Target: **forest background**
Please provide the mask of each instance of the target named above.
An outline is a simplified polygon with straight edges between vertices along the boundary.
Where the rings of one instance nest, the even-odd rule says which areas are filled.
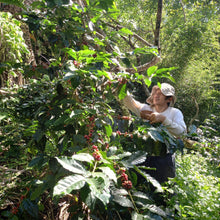
[[[220,127],[219,106],[219,62],[220,25],[219,15],[220,5],[218,1],[174,0],[169,1],[135,0],[124,1],[84,0],[73,1],[65,0],[48,0],[36,1],[0,0],[1,5],[0,20],[0,95],[1,99],[0,128],[0,169],[1,173],[0,184],[0,219],[219,219],[220,199],[220,168],[219,131]],[[171,137],[167,131],[159,126],[152,126],[140,120],[125,109],[121,102],[128,89],[140,102],[145,102],[152,85],[168,82],[176,87],[177,101],[175,106],[183,112],[188,129],[187,135],[183,138],[184,146]],[[177,177],[162,186],[137,166],[147,154],[147,140],[149,136],[155,140],[166,143],[170,150],[176,151],[177,159]],[[153,184],[156,189],[154,193],[150,190],[149,184]],[[140,174],[143,178],[140,182],[138,178]]]

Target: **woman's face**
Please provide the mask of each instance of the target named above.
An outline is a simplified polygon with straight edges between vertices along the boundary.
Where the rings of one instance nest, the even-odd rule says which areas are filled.
[[[158,90],[154,93],[153,98],[153,103],[154,105],[167,106],[168,102],[170,102],[170,99],[166,99],[166,96],[163,94],[162,93],[160,89],[156,89]]]

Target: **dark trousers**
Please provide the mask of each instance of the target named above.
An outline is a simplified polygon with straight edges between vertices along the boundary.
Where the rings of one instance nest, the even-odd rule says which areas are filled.
[[[143,165],[147,167],[156,168],[156,170],[145,170],[144,172],[148,173],[150,175],[154,178],[160,183],[162,183],[168,181],[168,178],[174,178],[175,176],[175,154],[171,154],[169,153],[164,156],[148,156],[146,160],[143,164]]]

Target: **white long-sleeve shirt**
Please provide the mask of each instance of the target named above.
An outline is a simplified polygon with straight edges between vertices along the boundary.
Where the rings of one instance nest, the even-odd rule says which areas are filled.
[[[164,111],[160,113],[160,114],[166,117],[166,118],[162,124],[166,127],[171,134],[177,137],[183,135],[186,131],[186,126],[182,112],[178,109],[173,107],[169,107]],[[150,111],[157,112],[154,107],[149,106],[151,105],[141,103],[135,100],[131,95],[127,95],[123,100],[123,102],[127,108],[138,116],[140,117],[140,112],[144,110],[148,110]]]

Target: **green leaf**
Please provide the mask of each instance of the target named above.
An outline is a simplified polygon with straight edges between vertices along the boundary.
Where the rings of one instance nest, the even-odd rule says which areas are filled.
[[[70,118],[75,118],[81,115],[83,115],[81,114],[85,111],[80,109],[76,109],[72,111],[70,115]]]
[[[147,69],[147,75],[150,77],[154,72],[155,74],[155,71],[159,68],[156,66],[152,66]]]
[[[123,28],[118,31],[120,34],[124,34],[133,35],[133,32],[130,30],[126,28]]]
[[[1,114],[0,117],[0,121],[7,117],[7,116],[6,112],[5,114]]]
[[[149,216],[149,218],[145,218],[145,216],[134,211],[133,211],[131,216],[131,220],[138,220],[151,219]]]
[[[77,57],[77,52],[72,49],[66,48],[63,49],[64,51],[65,52],[75,59],[76,61]]]
[[[76,134],[72,136],[73,138],[73,140],[74,144],[79,145],[87,143],[86,142],[86,141],[83,135],[77,134]]]
[[[127,94],[126,89],[126,87],[127,89],[126,84],[123,84],[119,92],[118,98],[121,100],[125,98]]]
[[[102,71],[98,70],[97,72],[99,76],[104,76],[109,79],[111,79],[112,78],[110,74],[111,73],[105,72],[107,71]]]
[[[156,74],[161,74],[162,72],[166,72],[171,71],[177,69],[177,67],[172,67],[168,68],[161,68],[156,71]]]
[[[110,197],[111,197],[109,189],[110,183],[109,179],[103,173],[95,172],[97,173],[92,173],[92,178],[87,178],[87,182],[91,191],[95,196],[97,198],[101,201],[102,201],[104,205],[107,205],[109,202]]]
[[[10,74],[14,77],[17,77],[17,74],[12,70],[8,73]]]
[[[146,49],[144,48],[138,48],[134,49],[134,54],[140,53],[145,54],[146,54]]]
[[[100,171],[101,169],[103,173],[107,176],[108,176],[108,178],[112,180],[116,183],[117,183],[117,177],[114,171],[108,167],[104,166],[106,167],[99,167]]]
[[[65,120],[69,118],[68,115],[64,115],[59,118],[54,122],[53,121],[53,126],[58,126],[64,124]]]
[[[48,163],[48,159],[46,158],[42,155],[38,156],[31,160],[29,164],[30,167],[35,167],[39,168],[45,165],[46,163],[47,161]]]
[[[156,214],[165,218],[167,216],[165,212],[160,208],[155,205],[151,204],[146,204],[143,208],[143,209],[147,209],[151,212]]]
[[[33,136],[34,140],[38,142],[41,140],[44,134],[44,133],[41,129],[37,129],[39,130],[36,130],[35,134]]]
[[[140,198],[145,200],[152,201],[152,199],[146,194],[140,191],[135,191],[137,192],[133,192],[132,195],[133,197]]]
[[[96,53],[94,50],[90,50],[86,49],[87,50],[81,50],[78,52],[79,56],[85,57],[93,55]]]
[[[38,214],[39,212],[38,205],[37,203],[33,203],[30,199],[25,199],[24,201],[23,199],[22,205],[23,209],[31,216],[35,219],[38,219],[39,218]]]
[[[156,56],[158,56],[158,49],[157,48],[153,48],[145,47],[143,48],[137,48],[134,50],[134,54],[139,54],[137,53],[146,54],[152,54]]]
[[[88,188],[89,190],[88,192],[87,188],[85,192],[85,186],[81,191],[81,196],[83,200],[89,208],[90,210],[94,210],[95,208],[96,203],[98,199],[97,197],[96,199],[95,193]]]
[[[159,182],[148,174],[142,171],[136,166],[134,166],[134,169],[140,174],[149,182],[155,187],[157,192],[162,192],[164,191]]]
[[[63,79],[66,81],[67,80],[71,79],[77,75],[75,73],[71,71],[72,72],[67,72],[64,77]]]
[[[144,75],[137,73],[134,74],[138,81],[139,80],[140,80],[144,78]]]
[[[145,78],[144,81],[148,88],[149,86],[150,88],[150,86],[152,82],[152,81],[147,78]]]
[[[118,195],[114,195],[112,199],[113,201],[117,203],[123,207],[127,207],[134,208],[134,207],[132,203],[127,197]]]
[[[106,206],[109,202],[109,198],[110,200],[111,194],[110,195],[109,190],[108,192],[104,191],[100,194],[98,193],[96,193],[95,197],[96,195],[96,199],[97,197],[101,202],[102,200],[102,203]]]
[[[31,197],[31,200],[35,200],[37,198],[42,194],[43,194],[43,193],[46,189],[45,184],[44,184],[42,180],[42,182],[40,181],[36,181],[35,189],[32,191],[31,195],[30,199]]]
[[[89,162],[87,163],[92,163],[94,161],[94,157],[87,153],[78,153],[80,154],[76,154],[72,156],[72,159],[80,161]]]
[[[155,141],[159,141],[163,143],[164,143],[164,139],[160,132],[156,129],[158,128],[150,128],[148,131],[149,136]]]
[[[137,191],[135,192],[133,192],[132,195],[134,199],[140,208],[141,207],[142,207],[146,205],[147,204],[153,204],[154,201],[153,200],[150,196],[143,192]]]
[[[133,154],[130,152],[124,152],[121,154],[116,155],[118,156],[118,158],[122,159],[123,158],[131,156]]]
[[[121,161],[124,166],[128,168],[133,168],[135,164],[136,165],[139,164],[145,161],[147,153],[142,151],[136,151],[138,152],[134,152],[128,159],[124,160]]]
[[[56,157],[57,160],[60,165],[65,169],[77,174],[85,175],[87,172],[84,167],[73,159],[70,159],[66,157],[62,157],[60,158]]]
[[[82,188],[85,184],[86,183],[85,178],[84,176],[80,175],[73,175],[65,177],[59,181],[58,182],[54,188],[53,192],[53,196],[69,194],[70,193],[74,190],[78,190]]]
[[[170,75],[164,75],[163,73],[162,77],[167,78],[171,81],[175,83],[176,82],[174,78]]]
[[[112,195],[123,196],[127,196],[128,195],[128,191],[123,188],[119,188],[121,189],[114,187],[116,186],[111,186],[111,189]]]
[[[105,125],[104,127],[105,127],[106,134],[109,138],[112,134],[112,127],[109,125]]]
[[[110,181],[109,180],[105,174],[101,172],[94,172],[96,173],[92,173],[93,180],[94,179],[99,181],[98,185],[94,186],[101,191],[105,189],[108,189],[110,185]],[[101,184],[103,183],[104,185]]]
[[[131,64],[130,60],[126,57],[121,57],[122,62],[128,67],[132,66],[131,65]]]

